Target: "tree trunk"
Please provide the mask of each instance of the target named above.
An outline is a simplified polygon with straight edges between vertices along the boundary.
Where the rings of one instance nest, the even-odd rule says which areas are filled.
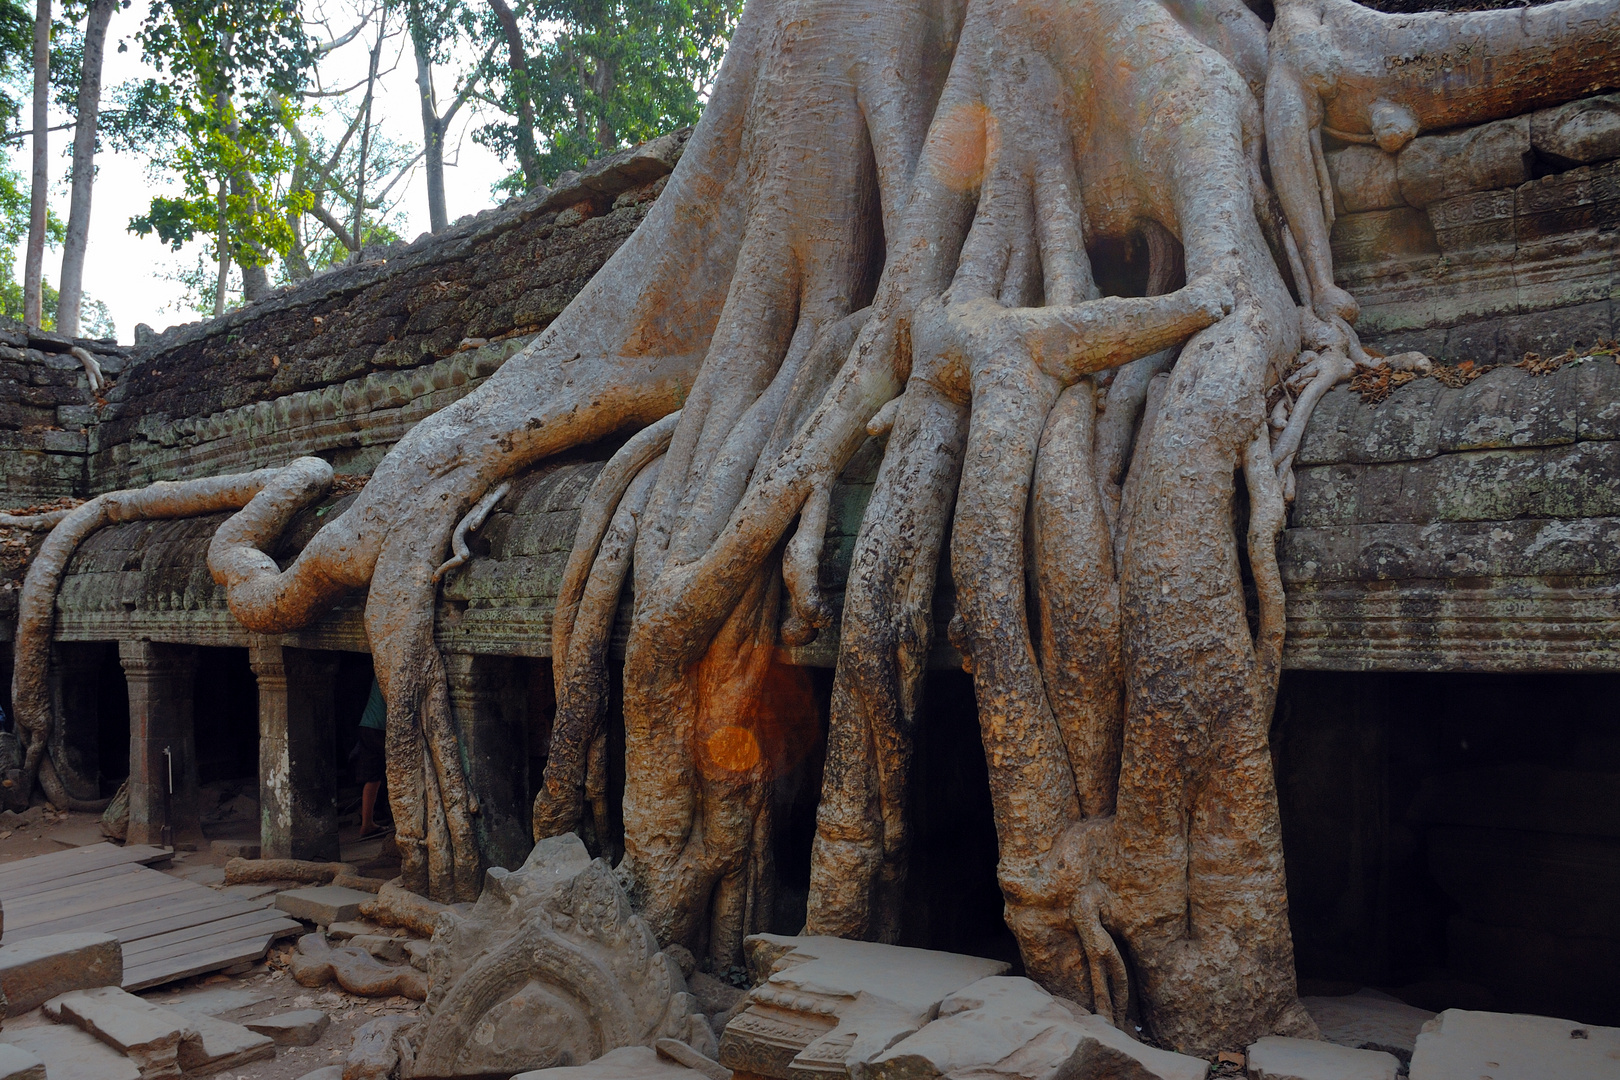
[[[29,231],[25,259],[24,296],[24,322],[29,329],[41,329],[43,319],[43,266],[48,217],[48,144],[49,62],[51,15],[51,0],[37,0],[33,53],[34,60],[32,165]]]
[[[93,0],[86,23],[81,81],[78,96],[78,110],[73,149],[71,205],[63,254],[57,321],[57,331],[71,338],[79,335],[83,271],[86,257],[95,171],[94,157],[99,115],[99,102],[106,31],[118,0]]]
[[[538,151],[534,140],[535,116],[531,97],[526,53],[519,24],[513,11],[503,0],[490,0],[490,4],[500,24],[507,42],[513,94],[517,111],[516,147],[527,190],[533,190],[540,185]]]
[[[412,37],[424,143],[424,156],[431,232],[441,233],[448,225],[445,195],[443,149],[444,123],[437,113],[432,81],[431,63],[426,44],[419,32],[413,28]]]
[[[219,181],[217,197],[218,217],[217,246],[218,252],[218,263],[213,314],[217,318],[225,313],[228,291],[228,275],[230,266],[229,233],[226,217],[228,205],[229,183],[223,178]]]

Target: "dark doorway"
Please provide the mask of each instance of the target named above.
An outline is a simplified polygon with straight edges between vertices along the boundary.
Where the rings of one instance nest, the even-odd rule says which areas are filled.
[[[199,647],[197,651],[193,706],[198,779],[203,785],[236,780],[249,781],[256,788],[258,773],[259,732],[257,683],[245,648]]]
[[[1615,917],[1620,865],[1620,674],[1464,674],[1288,672],[1283,679],[1272,733],[1298,970],[1306,989],[1372,985],[1428,1010],[1458,1007],[1541,1013],[1587,1023],[1620,1024],[1620,922]]]

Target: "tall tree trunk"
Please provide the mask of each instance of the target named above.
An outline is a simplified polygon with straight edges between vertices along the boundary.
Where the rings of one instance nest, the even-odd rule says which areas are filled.
[[[82,297],[82,279],[87,249],[94,178],[94,155],[99,116],[99,103],[106,31],[117,0],[93,0],[88,13],[73,151],[71,205],[61,271],[57,326],[59,332],[70,337],[78,335]]]
[[[527,190],[532,190],[540,185],[538,153],[534,138],[535,116],[530,90],[526,54],[518,22],[511,8],[502,0],[490,0],[491,7],[500,23],[508,46],[512,93],[517,111],[516,147]]]
[[[427,44],[418,28],[413,26],[411,34],[416,65],[424,140],[424,149],[431,232],[442,232],[448,225],[445,197],[443,150],[444,121],[437,114],[432,82],[431,64],[427,49]]]
[[[29,236],[26,250],[24,290],[24,320],[29,329],[40,329],[43,317],[43,263],[48,211],[48,144],[49,59],[51,14],[51,0],[37,0],[34,34],[33,147]]]
[[[228,204],[228,182],[221,178],[218,188],[218,231],[217,236],[218,258],[218,267],[213,314],[216,318],[224,314],[227,297],[230,259],[228,242],[229,238],[226,216]]]

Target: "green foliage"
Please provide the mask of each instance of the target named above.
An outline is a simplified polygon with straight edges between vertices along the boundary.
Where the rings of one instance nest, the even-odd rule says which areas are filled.
[[[742,7],[741,0],[517,0],[510,5],[519,20],[528,61],[526,73],[515,73],[502,50],[490,66],[490,98],[505,116],[475,133],[475,138],[510,160],[517,157],[525,96],[533,115],[540,179],[548,183],[567,170],[579,168],[595,156],[696,122]],[[502,32],[492,12],[478,14],[479,39],[496,41]],[[528,186],[520,169],[496,186],[520,192]]]
[[[239,265],[262,266],[295,243],[286,215],[308,208],[308,192],[277,192],[277,180],[292,167],[296,152],[285,132],[296,119],[291,102],[314,58],[295,0],[154,0],[138,36],[145,58],[166,76],[117,91],[122,113],[107,126],[114,145],[144,147],[154,167],[179,175],[184,193],[154,197],[147,213],[133,218],[129,228],[141,235],[155,234],[176,250],[201,234],[215,238],[215,259],[227,254]]]
[[[24,322],[24,293],[22,283],[16,280],[13,263],[8,259],[0,259],[0,318],[20,324]],[[80,336],[91,338],[116,338],[116,327],[106,303],[85,296],[81,301]],[[59,291],[48,281],[42,281],[42,330],[54,332],[59,301]]]
[[[27,179],[19,173],[0,164],[0,245],[9,250],[25,239],[29,231],[30,199]],[[54,212],[47,209],[46,245],[59,246],[65,239],[65,224]]]
[[[31,5],[25,5],[24,0],[0,0],[0,128],[10,130],[19,116],[23,101],[32,92],[32,31],[34,19]]]

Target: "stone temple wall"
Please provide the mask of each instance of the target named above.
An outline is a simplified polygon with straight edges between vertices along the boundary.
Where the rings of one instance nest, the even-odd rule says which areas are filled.
[[[641,221],[685,144],[684,130],[602,160],[556,189],[463,219],[445,233],[390,248],[216,319],[171,329],[119,354],[126,366],[101,401],[81,390],[55,420],[64,435],[40,434],[49,447],[69,442],[72,453],[51,469],[5,469],[28,449],[0,436],[0,492],[8,496],[83,495],[170,479],[242,471],[307,455],[325,456],[340,473],[366,474],[414,423],[470,391],[553,320]]]

